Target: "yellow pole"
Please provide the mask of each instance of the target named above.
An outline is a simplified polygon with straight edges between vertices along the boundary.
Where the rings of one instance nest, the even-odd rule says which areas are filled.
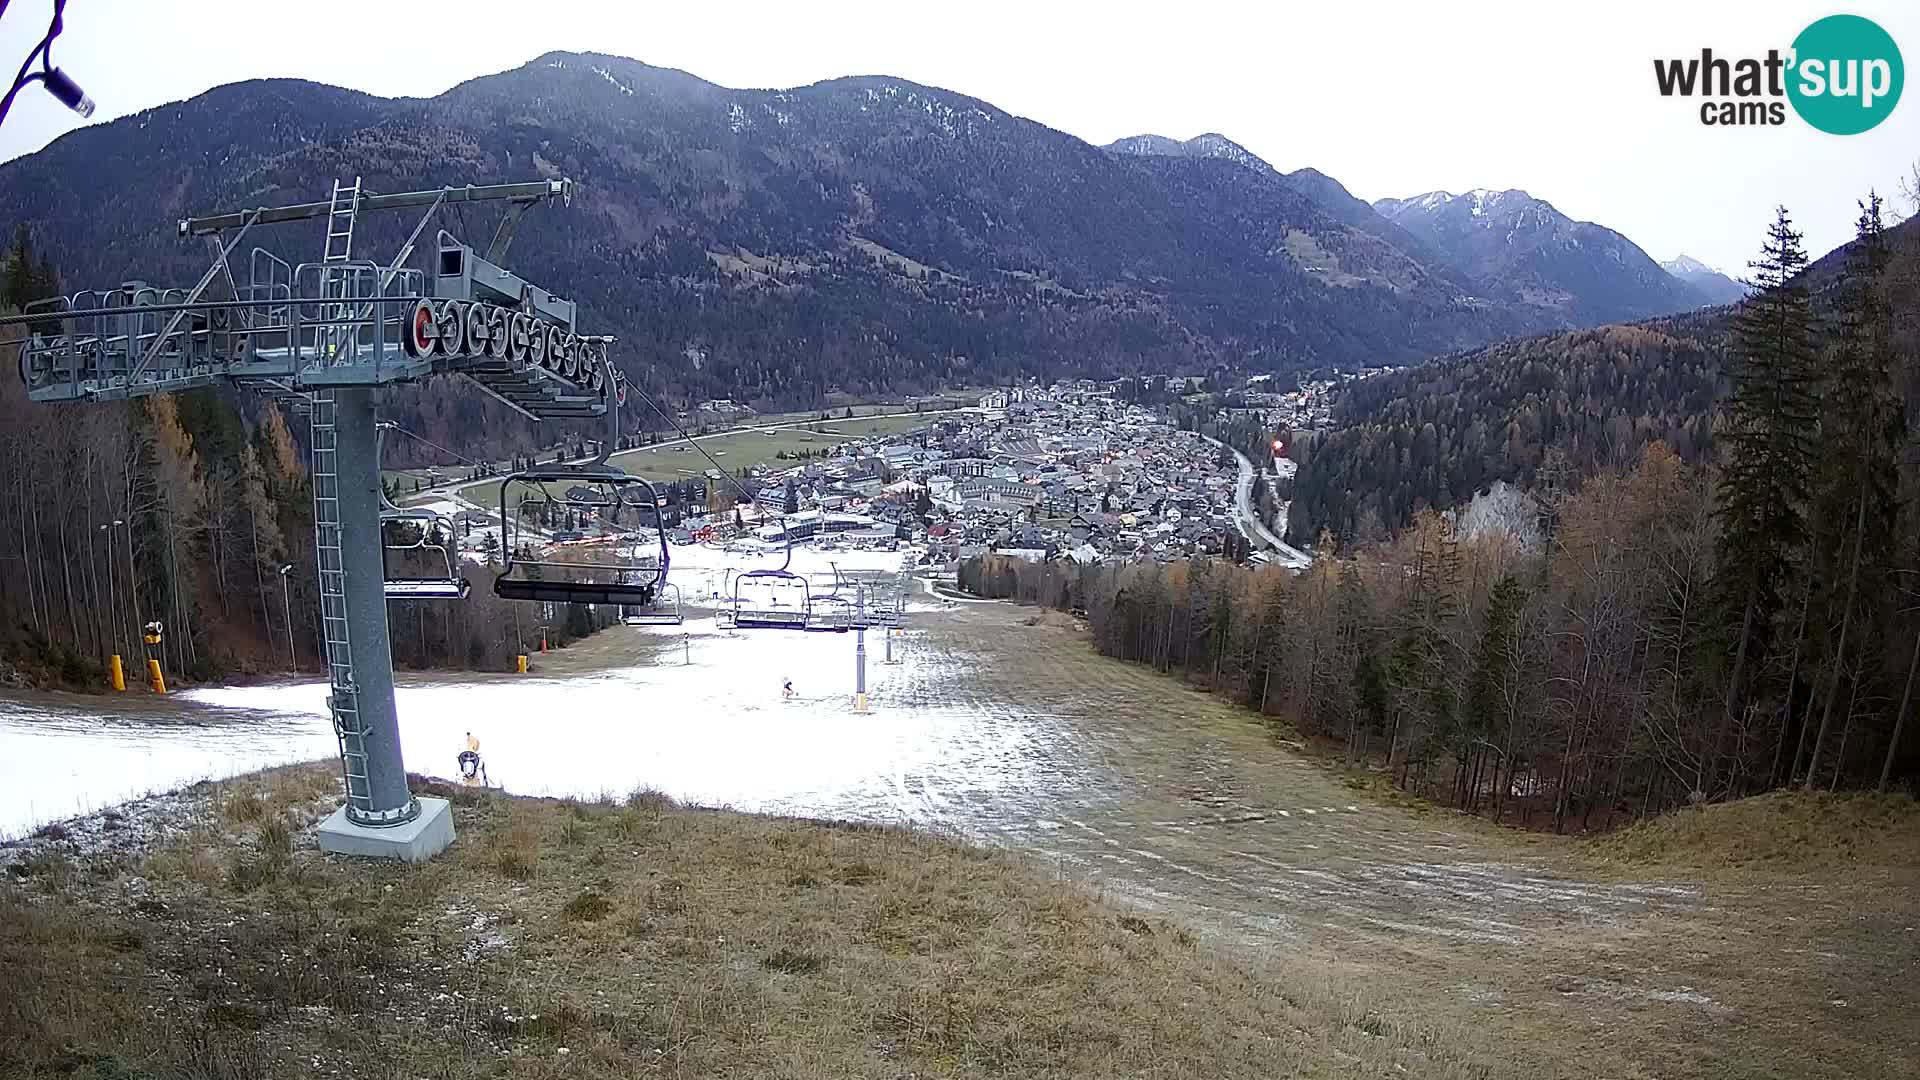
[[[528,656],[520,653],[517,657],[517,672],[521,674],[527,674],[529,669],[528,662]]]
[[[163,695],[167,693],[166,684],[159,660],[151,658],[147,661],[150,684],[155,692]]]
[[[110,679],[112,687],[115,691],[124,691],[126,687],[121,654],[112,654],[110,658]]]

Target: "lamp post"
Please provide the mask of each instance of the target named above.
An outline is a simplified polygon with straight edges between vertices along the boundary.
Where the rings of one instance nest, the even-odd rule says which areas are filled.
[[[119,629],[117,625],[118,613],[117,576],[114,566],[113,553],[109,536],[107,542],[109,589],[109,616],[110,626],[113,626],[113,637],[118,637]],[[97,525],[97,531],[105,532],[112,527],[112,523]],[[118,644],[113,646],[117,652]]]
[[[130,522],[116,521],[114,524],[122,526],[126,544],[126,551],[128,566],[129,596],[129,611],[131,619],[131,626],[138,630],[142,622],[138,605],[137,578],[131,534],[132,530]]]
[[[128,527],[125,519],[114,519],[97,527],[99,531],[106,533],[110,592],[110,606],[117,622],[118,610],[118,598],[117,579],[111,542],[111,530],[118,527]],[[131,552],[130,526],[128,530],[129,598],[130,608],[134,607],[133,593],[134,585],[134,576]],[[137,611],[129,628],[138,627]],[[133,641],[133,634],[126,639],[129,644]]]
[[[290,669],[297,669],[297,658],[294,647],[294,641],[288,587],[288,573],[294,569],[294,564],[285,564],[279,570],[283,591],[283,611],[285,618],[287,643]]]

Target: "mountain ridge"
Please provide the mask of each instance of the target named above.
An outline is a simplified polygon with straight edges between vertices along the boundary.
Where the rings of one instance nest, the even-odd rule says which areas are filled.
[[[689,73],[598,53],[548,52],[512,70],[468,80],[434,97],[387,99],[295,79],[244,82],[64,136],[42,151],[0,166],[0,214],[32,225],[74,290],[129,279],[190,283],[206,265],[199,249],[178,242],[171,223],[186,213],[323,198],[325,177],[357,175],[380,192],[568,174],[579,184],[572,209],[540,212],[519,231],[510,265],[530,279],[580,301],[585,326],[617,334],[628,371],[674,392],[807,406],[831,396],[1020,377],[1407,363],[1585,317],[1485,295],[1411,232],[1369,213],[1334,180],[1309,170],[1284,175],[1216,132],[1185,142],[1186,155],[1109,151],[971,96],[886,75],[847,76],[782,90],[727,88]],[[388,251],[405,230],[397,220],[368,219],[365,240]],[[442,223],[478,242],[487,226],[476,208]]]
[[[1441,190],[1401,199],[1359,200],[1335,179],[1313,168],[1278,175],[1343,223],[1426,262],[1435,276],[1494,300],[1540,309],[1542,317],[1572,327],[1673,313],[1700,305],[1725,302],[1723,288],[1710,279],[1688,280],[1668,272],[1624,235],[1595,223],[1574,221],[1545,201],[1518,189],[1474,189],[1457,196]],[[1131,136],[1106,144],[1109,153],[1189,159],[1222,159],[1278,174],[1274,167],[1222,134],[1210,132],[1184,141],[1153,134]],[[1506,224],[1508,243],[1524,228],[1530,233],[1517,251],[1501,252],[1458,222],[1458,207],[1465,207],[1470,220]]]
[[[1704,302],[1697,292],[1659,266],[1643,249],[1612,228],[1569,218],[1550,203],[1523,190],[1477,188],[1458,194],[1436,190],[1404,199],[1380,199],[1371,204],[1380,214],[1442,250],[1454,265],[1475,280],[1496,283],[1521,303],[1564,312],[1572,324],[1604,324],[1687,310]]]
[[[1746,285],[1726,274],[1684,253],[1661,264],[1668,273],[1692,287],[1707,303],[1716,305],[1734,303],[1746,297],[1748,290]]]

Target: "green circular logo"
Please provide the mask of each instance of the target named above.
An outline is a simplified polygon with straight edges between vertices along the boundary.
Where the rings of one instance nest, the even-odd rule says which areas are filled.
[[[1809,125],[1829,134],[1850,135],[1868,131],[1887,117],[1898,102],[1904,82],[1902,57],[1892,37],[1873,21],[1856,15],[1832,15],[1812,23],[1793,41],[1793,59],[1786,92],[1794,109]]]

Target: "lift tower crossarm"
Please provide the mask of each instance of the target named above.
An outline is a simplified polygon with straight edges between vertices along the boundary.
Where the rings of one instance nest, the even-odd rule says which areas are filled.
[[[526,183],[475,185],[384,195],[365,194],[360,197],[359,212],[427,207],[439,200],[450,203],[508,200],[518,203],[528,203],[555,197],[570,201],[573,183],[566,178]],[[331,212],[332,204],[328,200],[282,207],[240,211],[180,219],[178,227],[180,236],[207,235],[242,226],[251,216],[254,223],[264,225],[325,217]]]
[[[216,245],[214,262],[188,294],[185,302],[190,303],[198,301],[209,285],[227,269],[227,257],[258,219],[258,211],[240,214],[239,231],[225,246]],[[136,380],[163,350],[170,337],[185,318],[186,310],[177,310],[165,328],[130,371],[128,377],[129,382]]]

